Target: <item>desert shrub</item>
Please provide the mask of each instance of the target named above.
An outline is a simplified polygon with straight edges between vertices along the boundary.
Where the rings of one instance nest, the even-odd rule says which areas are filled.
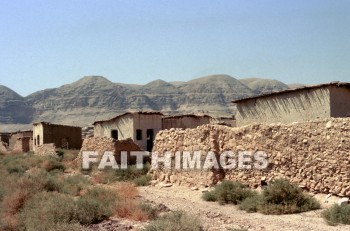
[[[74,199],[67,195],[54,192],[42,192],[37,194],[27,201],[23,209],[20,213],[20,217],[21,225],[25,230],[32,231],[43,231],[50,230],[54,229],[58,225],[67,224],[75,222],[75,211],[76,209]]]
[[[139,205],[140,208],[142,212],[146,214],[148,219],[151,219],[152,220],[156,218],[158,214],[157,209],[156,209],[150,205],[145,203],[143,203]]]
[[[82,190],[87,189],[87,187],[91,185],[92,184],[88,178],[80,174],[75,174],[77,175],[73,175],[61,178],[60,187],[61,188],[57,191],[61,192],[75,196],[78,196]]]
[[[350,224],[350,205],[341,206],[336,204],[334,204],[334,205],[322,212],[322,215],[329,225],[346,224]]]
[[[77,158],[78,155],[79,154],[72,151],[68,151],[70,152],[65,152],[62,157],[62,161],[67,162],[72,161]]]
[[[129,182],[120,182],[116,187],[116,192],[118,196],[118,200],[117,204],[116,213],[119,217],[127,218],[135,220],[146,220],[151,219],[156,216],[156,210],[147,204],[143,204],[138,200],[139,192],[135,185]]]
[[[118,196],[118,198],[123,199],[129,199],[133,200],[137,198],[139,196],[139,192],[138,190],[132,183],[128,182],[121,182],[116,185],[116,192]]]
[[[214,194],[217,201],[221,204],[229,203],[236,204],[237,204],[244,200],[245,198],[250,197],[255,195],[255,192],[239,182],[225,181],[223,181],[223,182],[214,188],[213,194]]]
[[[77,217],[78,221],[82,224],[90,224],[98,222],[109,217],[115,212],[116,208],[117,197],[116,193],[101,187],[94,187],[87,190],[88,191],[77,200]]]
[[[49,172],[55,170],[63,171],[65,170],[65,166],[60,162],[58,158],[50,156],[49,156],[44,159],[45,160],[41,163],[40,167],[44,169]]]
[[[204,192],[202,195],[202,199],[205,201],[217,201],[215,194],[213,192],[207,191],[208,192]]]
[[[316,199],[304,194],[298,186],[291,183],[285,179],[276,179],[269,184],[263,191],[261,199],[261,203],[259,206],[259,212],[266,214],[286,214],[303,212],[320,208],[320,204]]]
[[[18,154],[16,155],[8,155],[6,156],[2,159],[2,163],[7,171],[10,173],[16,173],[23,174],[28,170],[35,167],[39,167],[44,169],[47,171],[59,170],[62,171],[64,170],[64,165],[60,162],[58,158],[53,156],[38,156],[31,154]]]
[[[163,230],[172,231],[199,231],[203,230],[203,229],[198,218],[189,215],[183,212],[179,211],[173,211],[175,212],[170,212],[170,213],[160,217],[154,221],[144,228],[144,231],[165,231]]]
[[[33,167],[37,166],[42,162],[42,158],[38,156],[27,154],[18,154],[16,155],[7,155],[2,159],[2,163],[7,171],[10,173],[17,173],[22,174],[29,169]]]
[[[63,149],[57,149],[56,152],[57,156],[58,156],[62,158],[64,156],[65,152]]]
[[[133,181],[136,179],[146,175],[149,169],[149,165],[144,165],[144,169],[137,169],[135,165],[131,165],[126,169],[117,169],[115,170],[110,168],[99,171],[95,177],[95,180],[99,183],[107,184],[112,183],[118,181]],[[145,179],[138,180],[141,181],[145,182],[146,177]]]
[[[242,201],[239,205],[239,209],[243,210],[249,213],[256,212],[257,212],[261,203],[261,195],[256,194],[255,196],[248,197]]]
[[[150,175],[143,175],[141,176],[140,176],[134,179],[133,181],[136,186],[145,186],[149,185],[152,178]]]

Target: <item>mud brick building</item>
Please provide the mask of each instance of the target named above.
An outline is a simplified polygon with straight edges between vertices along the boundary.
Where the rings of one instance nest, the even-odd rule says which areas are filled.
[[[71,149],[80,149],[82,144],[82,131],[81,127],[53,124],[46,122],[33,123],[33,137],[34,149],[39,146],[43,144],[47,144],[52,143],[58,148]]]
[[[213,118],[207,115],[197,116],[199,115],[186,114],[188,115],[186,115],[166,116],[162,118],[162,129],[180,128],[184,129],[191,128],[195,128],[198,126],[204,125],[205,124],[209,124],[212,119]]]
[[[237,106],[237,112],[236,116],[237,122],[237,126],[242,126],[254,123],[284,123],[282,124],[319,119],[346,117],[350,117],[350,83],[333,82],[330,83],[282,91],[233,101]]]
[[[117,140],[125,140],[130,138],[143,150],[151,151],[153,147],[153,141],[156,135],[162,128],[162,118],[163,114],[159,112],[128,112],[121,115],[115,117],[109,120],[102,121],[98,121],[94,122],[94,137],[108,137],[113,138]]]
[[[32,143],[33,131],[19,131],[17,132],[11,133],[11,134],[9,138],[9,148],[8,146],[9,151],[20,152],[25,152],[32,151],[33,149]]]

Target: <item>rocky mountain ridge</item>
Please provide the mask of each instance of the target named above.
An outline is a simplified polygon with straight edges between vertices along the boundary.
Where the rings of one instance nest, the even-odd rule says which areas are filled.
[[[156,80],[144,85],[114,83],[102,76],[86,76],[73,83],[56,88],[41,90],[24,97],[4,86],[0,86],[0,124],[29,124],[36,121],[45,121],[83,126],[91,125],[95,120],[107,119],[125,111],[160,111],[166,114],[177,114],[184,113],[207,114],[214,116],[232,116],[235,111],[234,105],[230,102],[236,99],[273,91],[288,89],[288,86],[281,82],[275,80],[259,79],[248,79],[238,80],[228,75],[212,75],[199,78],[186,82],[168,82],[161,80]]]

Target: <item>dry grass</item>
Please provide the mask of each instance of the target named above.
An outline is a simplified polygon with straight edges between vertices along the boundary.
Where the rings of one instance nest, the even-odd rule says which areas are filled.
[[[153,218],[155,212],[149,207],[143,206],[138,198],[139,196],[139,192],[137,188],[131,183],[125,182],[121,182],[116,185],[116,191],[119,199],[117,203],[117,207],[116,214],[119,217],[140,221],[148,220]]]
[[[68,176],[62,171],[68,166],[64,163],[71,159],[74,154],[65,158],[57,158],[50,156],[43,157],[28,154],[24,155],[18,154],[18,156],[8,155],[0,156],[0,230],[5,231],[28,230],[44,231],[49,230],[79,230],[83,225],[87,225],[101,221],[111,216],[117,216],[140,221],[151,219],[156,216],[156,210],[150,206],[142,204],[139,198],[139,192],[135,185],[131,182],[119,182],[113,186],[107,185],[98,186],[89,180],[89,177],[78,174]],[[122,179],[128,179],[127,172],[124,172],[119,175]],[[130,171],[133,176],[138,176],[139,171]]]
[[[116,191],[119,197],[121,198],[130,199],[132,200],[139,196],[139,192],[137,188],[131,183],[127,182],[121,182],[116,185]]]

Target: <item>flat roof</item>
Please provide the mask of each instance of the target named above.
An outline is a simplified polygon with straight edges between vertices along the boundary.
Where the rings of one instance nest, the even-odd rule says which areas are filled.
[[[80,128],[82,127],[76,126],[66,125],[58,124],[54,124],[49,122],[41,121],[43,122],[37,122],[32,124],[35,125],[42,124],[49,125],[58,126],[69,127]]]
[[[167,119],[170,118],[168,119],[173,118],[177,118],[188,117],[197,118],[201,117],[212,118],[211,116],[207,115],[203,115],[187,114],[181,114],[179,115],[172,115],[164,116],[163,118]]]
[[[344,82],[330,82],[332,83],[327,83],[315,85],[311,85],[293,89],[289,89],[281,91],[273,92],[245,98],[243,98],[236,100],[232,101],[232,103],[238,103],[246,101],[253,99],[263,98],[275,95],[278,95],[292,92],[296,92],[305,90],[321,88],[330,86],[343,87],[350,87],[350,83]]]
[[[124,113],[112,118],[107,120],[96,121],[92,124],[94,125],[98,123],[113,121],[113,120],[117,119],[126,115],[133,114],[151,115],[159,115],[163,116],[164,115],[160,112],[144,111],[140,111],[136,112],[128,112]]]

